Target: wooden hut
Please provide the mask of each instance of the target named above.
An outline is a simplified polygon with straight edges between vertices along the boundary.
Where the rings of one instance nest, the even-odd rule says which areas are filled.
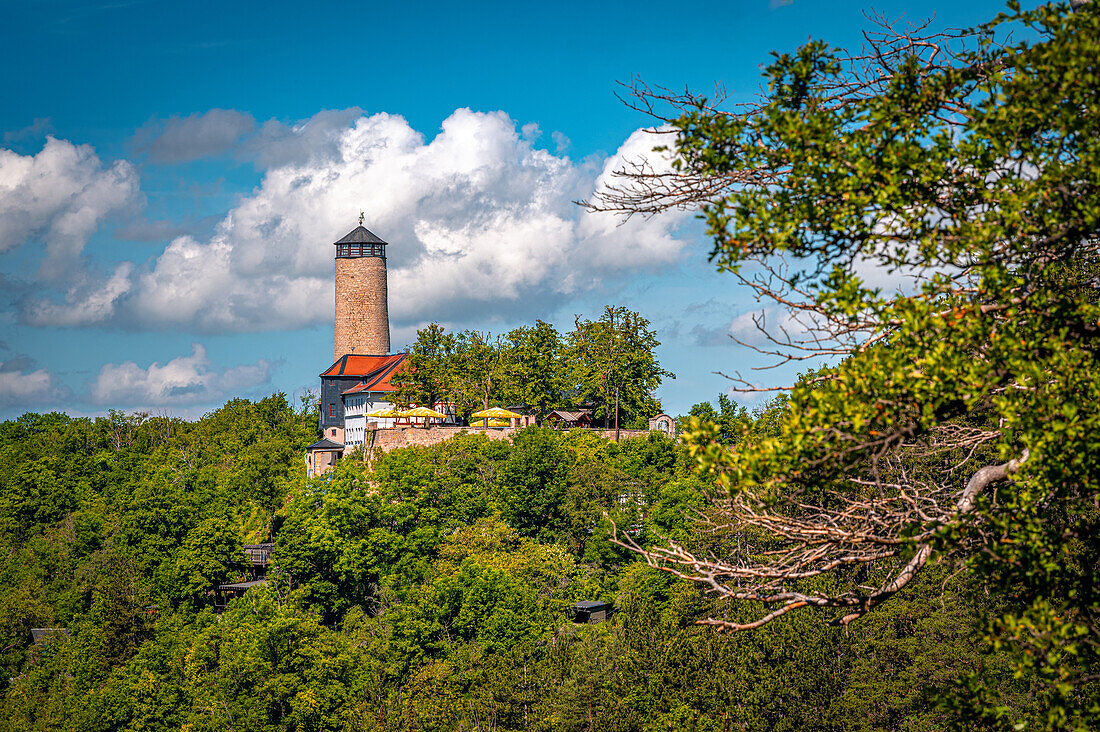
[[[590,412],[586,410],[573,411],[559,410],[553,410],[547,416],[543,422],[548,426],[559,429],[590,428],[592,425],[592,417]]]

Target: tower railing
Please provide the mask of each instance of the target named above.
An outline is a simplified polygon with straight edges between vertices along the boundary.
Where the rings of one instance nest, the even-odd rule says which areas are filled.
[[[385,258],[385,245],[376,243],[353,243],[349,244],[337,244],[337,258],[364,257],[378,257]]]

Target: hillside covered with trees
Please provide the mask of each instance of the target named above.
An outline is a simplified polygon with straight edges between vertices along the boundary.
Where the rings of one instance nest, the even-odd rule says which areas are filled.
[[[0,730],[823,730],[1090,730],[1100,721],[1100,411],[1100,204],[1100,14],[1090,2],[1010,12],[970,32],[883,25],[851,54],[815,41],[773,59],[759,105],[730,111],[703,97],[635,87],[639,108],[658,116],[679,157],[671,173],[633,168],[593,207],[638,214],[701,206],[719,266],[783,317],[760,351],[810,368],[753,414],[724,397],[692,407],[681,442],[656,434],[615,444],[585,430],[522,429],[504,441],[468,433],[437,445],[342,461],[332,473],[306,481],[301,452],[315,435],[316,413],[294,410],[280,394],[256,403],[235,400],[195,422],[115,413],[95,420],[30,414],[0,426]],[[625,390],[629,350],[652,350],[648,324],[614,308],[563,337],[543,322],[500,338],[426,328],[412,351],[417,381],[401,386],[410,402],[451,394],[468,410],[497,399],[584,398],[607,420],[612,389]],[[239,574],[242,543],[274,541],[270,579],[215,613],[210,588]],[[600,624],[573,623],[574,601],[607,600],[617,611]],[[588,375],[571,367],[568,386],[515,375],[558,372],[565,351],[594,366]],[[532,388],[532,397],[494,391],[507,382]],[[650,387],[626,397],[636,418]],[[31,628],[67,629],[34,644]],[[665,376],[643,358],[635,374]]]
[[[1014,679],[1001,656],[977,643],[984,615],[1003,602],[966,577],[938,570],[864,622],[845,632],[806,615],[753,634],[723,635],[693,622],[714,616],[750,618],[756,608],[717,603],[698,586],[652,569],[610,539],[615,526],[644,545],[671,539],[697,551],[726,551],[736,538],[699,530],[691,519],[705,492],[684,447],[661,435],[614,444],[590,433],[527,428],[508,443],[470,434],[436,446],[380,453],[371,466],[348,459],[326,477],[305,481],[301,450],[314,434],[315,414],[296,412],[279,394],[259,402],[233,401],[195,423],[120,414],[94,420],[31,414],[0,425],[0,640],[3,644],[0,717],[2,730],[356,730],[461,729],[603,730],[946,729],[960,678],[979,671],[1000,689],[1000,700],[1022,715],[1042,712],[1025,679]],[[216,615],[210,588],[240,572],[240,544],[272,538],[276,545],[269,585],[254,588]],[[722,402],[730,439],[758,438],[770,430],[783,403],[753,417]],[[610,600],[618,611],[601,624],[575,625],[571,605],[578,600]],[[35,627],[65,627],[69,634],[35,646],[28,631]]]

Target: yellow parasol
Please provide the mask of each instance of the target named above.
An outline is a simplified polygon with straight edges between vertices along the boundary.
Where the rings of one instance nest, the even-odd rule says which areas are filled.
[[[400,412],[398,416],[406,418],[410,417],[429,418],[435,418],[444,419],[448,416],[443,413],[427,407],[418,407]]]
[[[394,418],[400,415],[394,408],[386,408],[384,409],[378,409],[363,415],[368,418]]]
[[[488,419],[488,427],[510,427],[510,421],[505,419]]]
[[[521,419],[522,415],[516,413],[500,407],[494,407],[470,415],[475,419]]]

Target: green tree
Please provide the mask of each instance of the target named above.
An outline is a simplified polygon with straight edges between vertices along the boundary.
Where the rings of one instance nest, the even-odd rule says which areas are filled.
[[[361,490],[355,466],[340,464],[330,479],[310,485],[298,493],[288,507],[286,519],[278,534],[274,560],[281,574],[302,600],[322,611],[328,620],[339,619],[350,606],[367,604],[377,587],[381,573],[394,562],[404,542],[401,536],[379,521],[379,499]]]
[[[740,437],[750,418],[746,409],[735,404],[727,394],[719,394],[717,399],[718,403],[717,410],[711,402],[701,402],[692,406],[686,416],[682,416],[676,421],[681,429],[688,424],[686,417],[693,417],[701,421],[714,423],[718,428],[718,439],[725,444],[732,444]]]
[[[937,555],[953,560],[1014,601],[990,613],[990,645],[1011,650],[1015,671],[1033,685],[1034,712],[993,704],[994,692],[979,675],[972,680],[979,706],[961,711],[993,726],[1086,729],[1100,721],[1100,587],[1094,581],[1100,558],[1097,504],[1100,500],[1100,371],[1097,367],[1100,252],[1100,16],[1091,3],[1072,13],[1062,4],[1011,12],[973,31],[950,38],[927,31],[881,28],[867,35],[869,51],[849,55],[817,41],[776,57],[766,72],[767,97],[750,111],[728,112],[697,96],[665,99],[682,105],[675,127],[681,192],[659,204],[661,191],[621,188],[596,206],[645,210],[647,206],[702,201],[716,263],[793,319],[771,334],[780,359],[832,364],[801,378],[774,416],[769,432],[728,450],[713,427],[698,429],[689,445],[719,490],[729,531],[747,540],[718,562],[672,547],[650,555],[670,569],[705,580],[727,598],[763,603],[753,621],[711,620],[728,629],[754,628],[800,608],[822,608],[834,622],[847,625],[906,588]],[[836,588],[812,590],[808,578],[833,575]],[[871,283],[869,271],[893,275],[890,287]],[[1006,41],[1014,26],[1025,40]]]
[[[507,353],[501,338],[490,333],[469,330],[455,335],[454,357],[451,364],[452,392],[459,412],[468,418],[471,413],[488,408],[501,397],[507,378]]]
[[[502,513],[511,526],[524,535],[550,541],[566,530],[567,522],[563,511],[572,456],[562,443],[560,435],[552,430],[535,427],[528,427],[514,434],[512,452],[499,470],[498,475]]]
[[[174,574],[178,584],[178,597],[198,604],[209,595],[214,586],[227,580],[235,565],[242,563],[241,542],[234,528],[225,517],[206,519],[191,530],[184,539],[175,563]]]
[[[524,326],[513,330],[506,335],[507,351],[507,380],[506,393],[509,399],[527,405],[535,409],[536,423],[541,426],[542,421],[551,410],[564,404],[563,393],[566,382],[562,353],[563,345],[562,338],[552,324],[537,320],[534,326]]]
[[[397,403],[406,406],[413,404],[430,407],[439,401],[451,395],[455,344],[454,336],[445,332],[444,328],[435,322],[417,331],[416,341],[409,349],[404,365],[391,377],[391,382],[397,389],[394,397]]]
[[[624,307],[608,307],[597,321],[588,321],[577,316],[574,329],[568,336],[564,356],[569,363],[571,384],[578,402],[596,404],[595,416],[607,427],[614,424],[617,415],[621,424],[640,426],[661,407],[651,395],[664,378],[674,378],[673,374],[661,368],[654,352],[660,344],[647,319]]]
[[[3,497],[4,505],[0,506],[0,511],[14,520],[15,531],[27,531],[43,524],[50,524],[76,507],[77,497],[68,475],[57,476],[55,468],[59,467],[57,458],[42,457],[17,464],[9,475]]]

